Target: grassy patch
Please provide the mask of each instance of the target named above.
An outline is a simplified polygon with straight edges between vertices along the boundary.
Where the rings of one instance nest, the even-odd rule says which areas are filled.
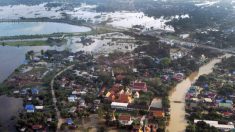
[[[34,41],[21,41],[7,42],[2,42],[1,45],[2,45],[5,46],[3,45],[12,46],[43,46],[48,45],[48,42],[44,40],[36,40]]]
[[[167,35],[167,38],[170,39],[180,40],[180,38],[176,36],[172,35]]]

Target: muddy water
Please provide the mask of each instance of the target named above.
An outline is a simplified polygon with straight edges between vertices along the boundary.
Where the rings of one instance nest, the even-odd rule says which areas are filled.
[[[201,67],[200,68],[198,72],[196,72],[192,73],[189,77],[177,85],[173,90],[169,97],[170,101],[171,110],[170,112],[171,116],[170,120],[169,125],[166,130],[168,132],[184,132],[186,128],[187,124],[185,117],[186,112],[185,111],[185,103],[182,102],[186,101],[185,100],[185,96],[188,90],[192,83],[196,81],[200,75],[207,74],[211,73],[215,64],[221,62],[221,57],[218,58],[214,59],[205,65]],[[222,57],[229,57],[232,56],[227,54]],[[182,103],[175,103],[174,101],[181,101]]]
[[[23,100],[20,98],[8,97],[4,95],[2,96],[0,96],[0,105],[1,103],[0,110],[0,122],[1,126],[0,128],[0,132],[15,132],[16,130],[14,126],[16,122],[14,121],[16,120],[12,120],[14,116],[17,117],[19,112],[23,109]]]

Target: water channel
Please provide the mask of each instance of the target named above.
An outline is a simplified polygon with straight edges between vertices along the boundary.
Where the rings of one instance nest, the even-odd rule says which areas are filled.
[[[214,68],[215,64],[221,62],[223,56],[224,57],[228,57],[232,56],[229,54],[227,54],[225,55],[212,60],[208,63],[200,67],[199,71],[197,72],[192,73],[191,75],[181,82],[174,88],[169,97],[170,101],[170,107],[171,105],[170,112],[170,116],[171,114],[169,125],[166,130],[168,132],[184,132],[186,128],[187,124],[187,120],[185,118],[185,113],[186,115],[185,108],[185,96],[188,90],[193,83],[202,75],[211,73],[213,70],[213,66]],[[173,101],[179,101],[183,103],[176,103]]]

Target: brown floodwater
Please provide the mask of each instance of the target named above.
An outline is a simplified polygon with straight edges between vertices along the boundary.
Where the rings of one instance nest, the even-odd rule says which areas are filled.
[[[221,62],[221,58],[224,57],[228,57],[232,56],[229,54],[227,54],[225,55],[212,60],[208,63],[200,67],[199,71],[197,72],[192,73],[191,75],[184,80],[178,84],[176,86],[171,92],[169,97],[170,101],[170,111],[171,117],[169,122],[169,126],[166,129],[167,132],[184,132],[186,128],[187,124],[187,120],[185,118],[185,113],[186,115],[185,108],[185,96],[189,88],[198,78],[198,77],[202,75],[211,73],[213,70],[213,66],[214,68],[215,64]],[[176,103],[173,101],[180,101],[183,103]]]

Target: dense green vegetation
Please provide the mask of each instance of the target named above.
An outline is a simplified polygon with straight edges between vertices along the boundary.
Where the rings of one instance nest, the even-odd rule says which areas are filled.
[[[214,127],[212,127],[204,122],[199,122],[195,125],[191,125],[187,126],[186,131],[187,132],[219,132],[219,130]]]

